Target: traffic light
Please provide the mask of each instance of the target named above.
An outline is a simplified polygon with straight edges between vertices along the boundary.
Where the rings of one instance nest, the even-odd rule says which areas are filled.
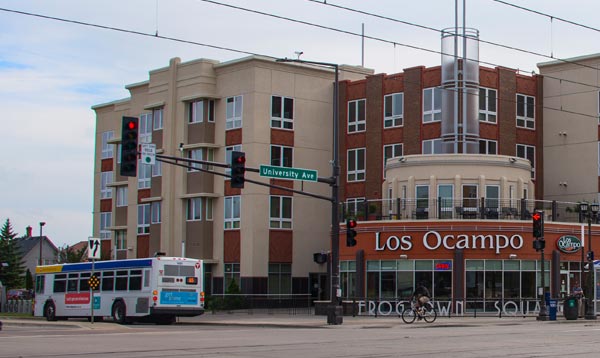
[[[532,214],[533,226],[533,236],[536,238],[540,238],[544,236],[544,212],[542,211],[536,211]]]
[[[590,261],[594,261],[594,252],[592,251],[588,251],[587,254],[587,260]]]
[[[533,242],[533,248],[537,251],[535,252],[539,251],[544,250],[545,246],[545,240],[543,239],[536,238]]]
[[[137,177],[137,163],[138,157],[137,153],[138,147],[138,118],[134,117],[123,117],[122,120],[121,155],[120,172],[121,176]]]
[[[347,218],[346,221],[346,231],[347,235],[346,240],[346,244],[348,247],[352,247],[356,245],[357,244],[357,240],[355,238],[357,234],[356,230],[355,229],[357,225],[357,223],[355,219]]]
[[[246,161],[244,152],[232,151],[231,158],[231,188],[244,188],[245,179],[244,174],[245,176],[245,163]]]

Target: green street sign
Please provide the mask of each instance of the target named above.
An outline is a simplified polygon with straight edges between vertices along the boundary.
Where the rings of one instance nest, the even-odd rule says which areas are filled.
[[[303,169],[299,168],[293,168],[274,166],[260,165],[260,170],[259,174],[263,177],[267,177],[285,179],[307,181],[312,181],[316,182],[318,178],[318,174],[316,170]]]

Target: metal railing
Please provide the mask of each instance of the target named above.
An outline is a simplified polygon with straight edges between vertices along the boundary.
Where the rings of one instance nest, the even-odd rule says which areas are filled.
[[[5,313],[24,313],[33,314],[34,302],[33,300],[27,300],[18,299],[14,300],[7,300],[0,308],[0,312]]]
[[[269,314],[280,313],[286,313],[291,315],[302,314],[312,314],[313,310],[312,306],[314,298],[309,294],[291,294],[287,295],[277,294],[212,294],[207,296],[207,304],[206,311],[211,312],[224,311],[228,312],[237,311],[247,311],[248,314],[259,313],[265,313]]]

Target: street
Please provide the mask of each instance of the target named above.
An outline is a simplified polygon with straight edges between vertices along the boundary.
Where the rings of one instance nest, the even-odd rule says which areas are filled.
[[[569,321],[539,322],[532,318],[440,318],[434,323],[416,322],[409,326],[396,318],[345,318],[344,325],[328,326],[319,318],[300,317],[298,324],[293,324],[295,317],[291,315],[282,325],[278,317],[242,317],[244,324],[225,320],[221,323],[196,321],[179,323],[171,326],[143,325],[121,326],[110,322],[90,323],[82,321],[73,321],[53,323],[16,324],[6,320],[0,335],[0,357],[112,357],[116,358],[155,357],[336,357],[507,357],[562,357],[566,354],[598,354],[600,324],[596,321]]]

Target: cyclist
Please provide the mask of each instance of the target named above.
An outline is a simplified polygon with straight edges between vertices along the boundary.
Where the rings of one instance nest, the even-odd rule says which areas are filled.
[[[422,313],[422,307],[424,307],[429,301],[431,296],[429,290],[425,286],[424,282],[419,282],[419,283],[415,289],[411,297],[411,300],[415,299],[416,305],[415,303],[416,308],[419,313]]]

